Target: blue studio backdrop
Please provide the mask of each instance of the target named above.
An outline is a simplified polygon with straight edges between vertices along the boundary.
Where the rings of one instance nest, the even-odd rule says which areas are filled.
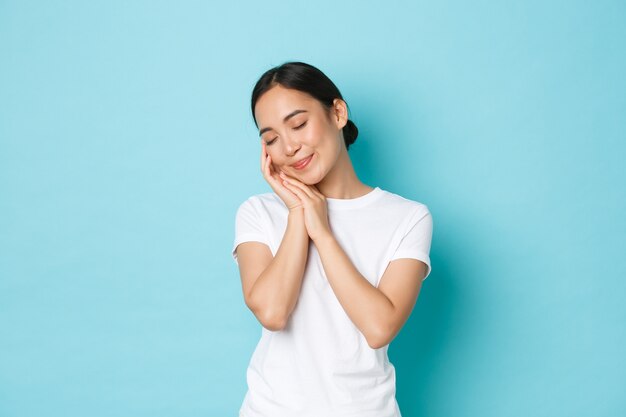
[[[250,195],[270,191],[260,172],[260,142],[249,110],[252,85],[265,70],[289,60],[309,62],[324,71],[340,88],[361,134],[349,151],[361,181],[427,204],[433,216],[432,275],[425,281],[411,317],[388,351],[397,371],[397,398],[404,417],[558,417],[626,415],[626,215],[626,3],[618,1],[387,1],[247,2],[156,1],[20,1],[0,0],[0,417],[235,416],[246,391],[245,370],[262,328],[244,304],[237,267],[230,256],[236,207]]]

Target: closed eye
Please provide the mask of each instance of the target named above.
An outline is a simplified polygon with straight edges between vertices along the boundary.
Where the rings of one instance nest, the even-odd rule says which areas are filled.
[[[294,130],[298,130],[305,126],[307,122],[306,120],[305,122],[300,125],[293,128]],[[268,146],[274,143],[277,138],[274,138],[273,140],[266,142],[266,146],[267,144]]]

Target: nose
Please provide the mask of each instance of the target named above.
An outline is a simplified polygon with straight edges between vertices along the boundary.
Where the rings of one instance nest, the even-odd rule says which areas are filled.
[[[288,156],[292,156],[299,150],[300,146],[298,142],[293,140],[289,137],[288,136],[286,141],[285,139],[285,151]]]

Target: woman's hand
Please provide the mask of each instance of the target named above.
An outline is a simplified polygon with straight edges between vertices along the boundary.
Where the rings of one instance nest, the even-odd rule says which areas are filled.
[[[262,144],[261,161],[261,169],[263,176],[277,195],[281,198],[290,211],[297,208],[302,208],[302,202],[296,195],[283,185],[282,181],[275,169],[271,161],[271,156],[267,153],[265,141],[261,140]]]
[[[281,171],[279,175],[282,180],[282,184],[290,191],[297,196],[304,208],[304,216],[306,229],[309,236],[314,242],[318,239],[323,238],[331,234],[330,226],[328,221],[327,204],[325,196],[313,185],[307,185],[298,180],[287,175]]]

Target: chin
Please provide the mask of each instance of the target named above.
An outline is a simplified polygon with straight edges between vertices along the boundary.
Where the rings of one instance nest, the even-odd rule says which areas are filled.
[[[297,177],[298,180],[307,185],[315,185],[321,182],[323,178],[323,176],[313,175],[304,176],[304,178],[301,178]]]

